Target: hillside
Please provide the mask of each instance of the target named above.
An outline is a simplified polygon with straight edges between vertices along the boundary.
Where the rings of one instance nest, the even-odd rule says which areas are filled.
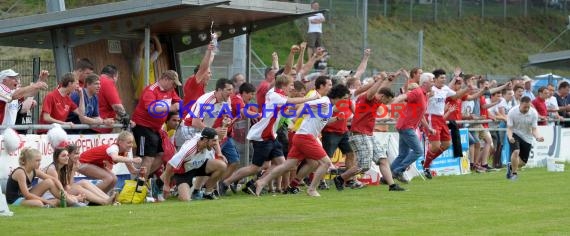
[[[393,19],[379,18],[369,20],[368,33],[368,45],[373,51],[373,55],[369,63],[369,69],[390,70],[395,70],[401,67],[409,68],[418,64],[418,31],[423,30],[424,39],[423,56],[423,68],[430,70],[438,67],[450,69],[459,64],[465,71],[481,74],[509,75],[522,74],[533,74],[551,72],[533,68],[520,68],[527,62],[529,54],[537,53],[564,30],[567,23],[565,17],[553,16],[537,16],[526,18],[512,18],[505,20],[487,20],[482,22],[479,18],[473,18],[435,23],[431,22],[413,23]],[[328,65],[338,69],[349,68],[355,68],[359,63],[362,47],[362,37],[361,22],[352,18],[338,18],[324,27],[324,44],[332,56]],[[266,62],[270,62],[270,54],[267,48],[255,43],[261,39],[267,40],[270,36],[290,29],[287,24],[259,32],[254,35],[253,47]],[[562,50],[570,48],[570,33],[566,33],[545,51],[551,51]],[[289,36],[289,44],[302,40],[302,36],[306,27],[303,22],[299,27],[288,34],[293,36],[302,35],[294,38]],[[278,51],[282,54],[288,53],[285,49]],[[288,43],[280,40],[279,47],[283,44]],[[569,73],[562,71],[556,71],[562,73]]]
[[[393,18],[370,18],[368,26],[368,45],[374,51],[368,69],[387,70],[395,70],[401,67],[408,68],[418,65],[418,31],[423,30],[424,39],[423,56],[423,68],[430,70],[439,67],[449,70],[457,65],[461,66],[466,72],[497,75],[534,74],[549,72],[537,69],[520,68],[527,62],[527,56],[538,52],[560,33],[567,24],[565,17],[545,15],[525,18],[492,19],[471,18],[433,23],[428,21],[412,23]],[[362,49],[362,23],[359,18],[336,15],[334,19],[324,25],[324,43],[331,56],[329,66],[338,69],[355,69],[359,62]],[[277,51],[281,57],[281,64],[285,60],[290,44],[302,42],[306,28],[306,20],[302,19],[297,21],[283,24],[254,33],[252,39],[252,48],[267,65],[271,60],[271,52]],[[50,50],[26,50],[19,48],[0,47],[0,60],[15,59],[30,59],[35,55],[40,55],[44,61],[52,58]],[[35,1],[26,1],[12,10],[12,16],[33,14],[45,11],[45,7]],[[552,51],[570,48],[570,33],[567,33],[545,51]],[[68,8],[80,6],[80,1],[67,0]],[[194,65],[200,58],[182,58],[184,62]],[[89,5],[106,2],[117,0],[92,0]],[[7,9],[4,3],[0,3],[0,9]]]

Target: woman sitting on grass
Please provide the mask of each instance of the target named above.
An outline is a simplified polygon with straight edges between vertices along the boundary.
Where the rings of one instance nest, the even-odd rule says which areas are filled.
[[[116,175],[112,171],[113,165],[118,162],[122,162],[125,163],[130,173],[134,174],[138,171],[133,165],[133,163],[140,164],[142,160],[139,156],[134,158],[128,157],[128,153],[132,151],[134,141],[134,137],[131,132],[124,131],[119,134],[116,144],[99,146],[88,150],[80,155],[79,161],[81,163],[79,167],[78,172],[89,178],[103,180],[96,186],[104,192],[107,193],[116,185],[117,179]]]
[[[64,189],[57,179],[44,173],[39,169],[41,161],[41,154],[37,149],[29,148],[24,148],[21,152],[19,159],[20,167],[13,170],[7,182],[6,193],[6,197],[8,204],[29,206],[34,207],[55,207],[59,205],[61,194]],[[48,200],[41,197],[44,193],[49,192],[56,198]],[[36,176],[43,180],[33,187],[32,182]]]
[[[114,198],[109,197],[94,185],[85,179],[77,183],[73,183],[73,178],[75,175],[75,169],[78,165],[75,164],[78,160],[79,155],[71,154],[70,149],[74,151],[78,149],[73,145],[71,145],[67,148],[56,148],[54,151],[53,163],[48,166],[46,172],[49,175],[57,178],[64,187],[67,193],[70,193],[77,197],[82,201],[86,200],[102,205],[108,205],[112,203]]]

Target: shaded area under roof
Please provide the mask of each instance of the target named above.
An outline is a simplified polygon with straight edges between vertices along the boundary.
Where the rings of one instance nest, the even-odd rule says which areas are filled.
[[[532,66],[536,67],[548,69],[553,69],[570,70],[570,50],[564,50],[564,51],[536,54],[528,56],[529,63],[524,66],[526,67]]]
[[[157,0],[149,1],[131,0],[127,1],[73,9],[63,11],[9,19],[0,21],[0,45],[5,46],[52,49],[51,35],[53,30],[65,30],[68,44],[71,47],[103,39],[139,39],[143,37],[144,27],[149,26],[152,32],[161,35],[174,35],[179,38],[186,37],[177,49],[189,49],[207,44],[211,25],[214,20],[214,31],[221,33],[220,40],[233,37],[312,14],[310,6],[305,4],[258,0],[234,0],[230,1],[214,0]]]

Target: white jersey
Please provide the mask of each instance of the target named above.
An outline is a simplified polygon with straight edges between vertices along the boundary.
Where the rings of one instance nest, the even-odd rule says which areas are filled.
[[[328,121],[332,115],[332,106],[331,102],[329,98],[325,96],[316,100],[311,101],[307,102],[303,105],[304,107],[302,112],[306,113],[310,112],[308,116],[304,118],[299,129],[295,134],[310,134],[318,138],[322,130],[326,125]]]
[[[214,91],[203,94],[198,98],[191,108],[191,113],[188,113],[185,118],[185,125],[191,125],[191,119],[201,119],[206,127],[217,128],[213,126],[218,119],[223,119],[223,115],[227,115],[231,118],[231,101],[229,98],[225,101],[217,101]]]
[[[0,84],[0,102],[4,102],[5,104],[4,111],[0,111],[4,113],[3,118],[2,125],[15,125],[17,113],[19,109],[19,105],[18,100],[12,100],[12,96],[15,90],[12,90],[5,85],[4,84]]]
[[[432,86],[432,90],[433,96],[430,97],[428,101],[428,105],[427,107],[426,114],[429,114],[443,116],[445,111],[445,102],[446,98],[452,96],[456,94],[456,92],[451,89],[446,85],[445,85],[441,88],[437,88],[436,86]]]
[[[277,136],[276,131],[277,131],[278,121],[281,117],[283,113],[278,110],[287,103],[287,97],[283,94],[276,92],[274,87],[267,92],[265,106],[261,108],[262,114],[260,121],[254,124],[250,129],[247,135],[247,140],[258,141],[262,141],[275,140]]]
[[[520,105],[512,108],[508,113],[507,126],[513,128],[513,133],[517,135],[527,143],[532,144],[533,137],[532,132],[532,128],[537,128],[538,126],[537,121],[538,123],[538,113],[532,106],[526,114],[520,113]]]
[[[197,144],[201,137],[200,135],[195,135],[192,139],[188,140],[184,143],[180,149],[172,158],[168,163],[175,168],[179,168],[184,167],[184,173],[201,167],[207,160],[215,158],[214,149],[210,150],[204,149],[200,152],[197,152]]]
[[[503,108],[506,115],[508,112],[505,108],[507,104],[506,105],[506,100],[503,98],[501,98],[501,101],[497,104],[487,109],[489,115],[493,116],[494,117],[500,114],[500,109]],[[496,128],[498,127],[498,123],[496,122],[491,122],[488,124],[489,128]],[[490,98],[486,98],[486,104],[491,104],[492,102]]]
[[[318,13],[314,15],[309,17],[308,18],[309,22],[308,33],[316,32],[317,33],[322,33],[322,23],[315,24],[311,23],[311,20],[321,19],[325,19],[324,15],[322,13]]]

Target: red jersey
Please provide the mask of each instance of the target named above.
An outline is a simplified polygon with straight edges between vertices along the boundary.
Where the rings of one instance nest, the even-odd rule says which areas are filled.
[[[485,96],[481,96],[480,99],[480,116],[485,119],[489,118],[488,117],[488,110],[485,108],[483,107],[486,105],[486,101]],[[485,128],[489,128],[487,123],[483,123],[482,126]]]
[[[69,96],[62,96],[57,88],[49,93],[44,97],[40,119],[39,124],[50,124],[45,121],[43,117],[46,113],[50,115],[53,119],[59,120],[65,122],[69,114],[77,109],[77,105],[73,102]]]
[[[119,147],[115,144],[108,144],[106,145],[98,146],[90,149],[82,153],[79,160],[82,163],[92,164],[97,166],[101,168],[105,168],[105,162],[111,164],[115,164],[111,156],[111,155],[115,154],[123,156],[126,156],[126,153],[119,153]]]
[[[350,110],[350,106],[352,101],[350,99],[346,100],[342,100],[333,105],[336,107],[337,111],[333,111],[333,116],[330,118],[339,116],[339,113],[343,113],[342,117],[343,119],[330,123],[329,123],[323,128],[323,132],[327,132],[339,134],[343,134],[347,132],[348,132],[347,121],[348,123],[348,118],[352,115],[352,111]]]
[[[462,102],[467,100],[467,96],[469,95],[464,95],[463,97],[455,99],[451,99],[450,97],[447,97],[445,103],[451,105],[455,105],[456,109],[452,112],[451,112],[447,119],[450,120],[462,120],[462,112],[461,114],[462,108]]]
[[[112,118],[114,119],[117,115],[111,105],[122,104],[122,102],[117,90],[114,80],[110,78],[107,75],[103,74],[100,76],[100,80],[101,88],[98,94],[99,104],[99,116],[103,119]],[[108,133],[112,132],[112,128],[103,128],[99,129],[94,129],[101,133]]]
[[[536,110],[539,116],[543,116],[547,117],[548,115],[548,111],[546,105],[546,101],[538,96],[533,100],[532,99],[532,104]],[[538,125],[543,126],[547,125],[547,122],[545,121],[538,121]]]
[[[372,136],[373,130],[375,125],[375,121],[377,109],[382,103],[374,97],[371,101],[367,99],[367,93],[359,96],[356,101],[355,108],[355,113],[353,119],[352,118],[351,131],[354,132]]]
[[[136,124],[145,127],[153,129],[157,132],[161,129],[163,124],[166,122],[167,116],[162,114],[149,114],[149,110],[152,110],[153,106],[158,104],[158,101],[163,104],[167,104],[169,105],[177,103],[181,100],[174,89],[167,91],[162,90],[157,81],[157,83],[148,86],[144,89],[142,93],[141,98],[138,103],[133,114],[132,119]]]
[[[407,129],[417,129],[426,111],[427,107],[427,99],[426,95],[421,87],[419,87],[412,90],[407,93],[407,102],[403,111],[399,113],[401,117],[397,120],[396,129],[400,130]]]
[[[192,75],[192,76],[188,78],[184,85],[183,89],[183,93],[184,97],[183,106],[188,109],[183,109],[183,107],[179,107],[184,110],[183,111],[182,117],[185,117],[187,113],[186,111],[192,107],[192,106],[191,102],[195,102],[199,97],[205,94],[205,88],[206,86],[204,82],[198,83],[197,80],[196,75]]]
[[[270,83],[265,80],[263,80],[257,89],[256,94],[256,101],[259,107],[258,108],[259,111],[262,111],[263,106],[265,103],[266,99],[266,95],[270,89],[271,85]]]

